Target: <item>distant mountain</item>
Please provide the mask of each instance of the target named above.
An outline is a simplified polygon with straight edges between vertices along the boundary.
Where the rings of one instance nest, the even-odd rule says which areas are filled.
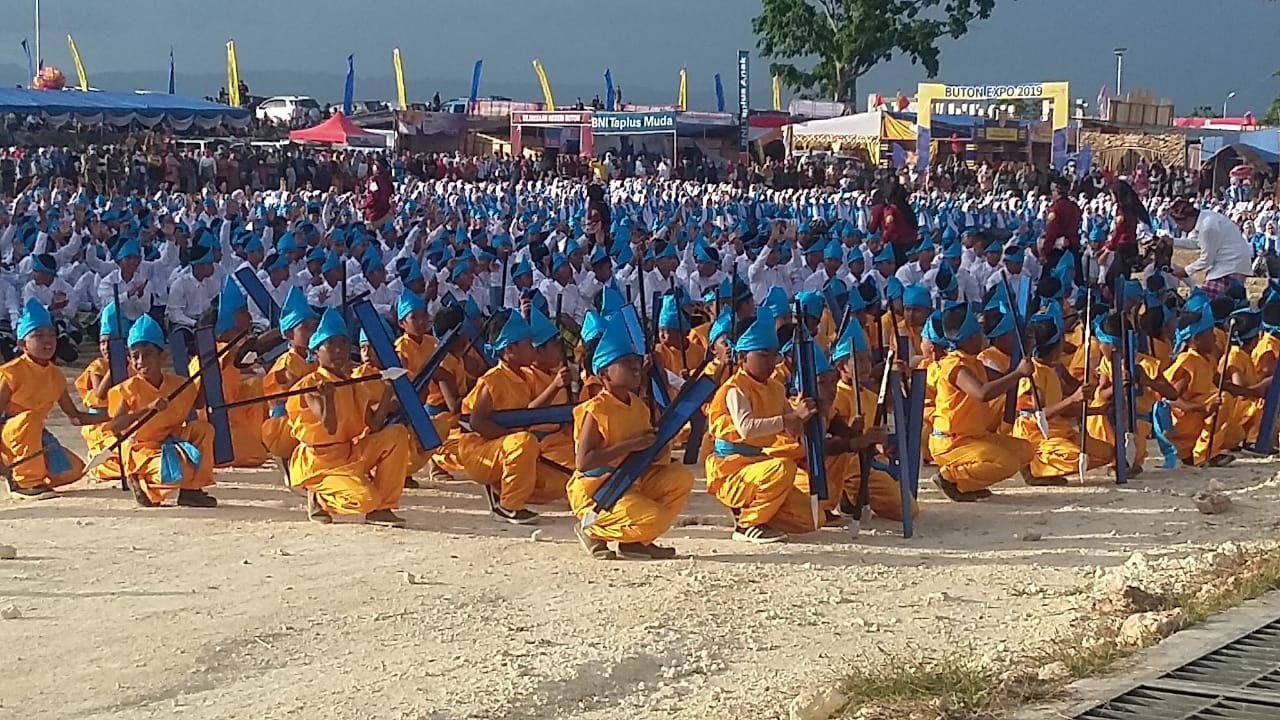
[[[341,103],[345,76],[341,74],[284,70],[254,72],[242,70],[241,80],[247,84],[253,94],[266,96],[290,94],[313,96],[322,102]],[[89,74],[89,83],[100,90],[167,90],[167,66],[152,72],[105,72]],[[405,78],[410,102],[428,102],[436,91],[443,100],[466,96],[470,89],[470,77],[445,79],[409,76]],[[539,101],[543,96],[531,69],[528,82],[482,79],[481,96],[494,95],[529,101]],[[178,94],[201,97],[215,96],[226,83],[226,75],[221,73],[178,73],[174,79]],[[395,101],[396,91],[394,77],[390,75],[361,75],[357,66],[355,98]],[[675,101],[678,85],[673,77],[672,87],[665,90],[620,84],[624,101],[648,104],[667,104]],[[596,87],[570,84],[558,85],[552,77],[552,89],[558,106],[571,106],[579,98],[589,104],[593,96],[604,92],[603,81]],[[14,64],[0,64],[0,88],[30,84],[25,67]],[[705,109],[714,109],[714,99],[709,91],[702,99],[691,88],[690,103]],[[74,69],[63,67],[70,86],[75,84]]]

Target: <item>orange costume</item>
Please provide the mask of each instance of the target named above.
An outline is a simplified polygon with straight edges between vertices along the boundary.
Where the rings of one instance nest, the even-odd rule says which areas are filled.
[[[98,397],[95,390],[98,380],[109,374],[109,362],[100,356],[94,358],[76,379],[74,385],[85,408],[98,413],[105,413],[107,409],[106,399]],[[81,426],[81,434],[85,442],[89,456],[94,456],[112,445],[116,438],[106,423],[101,424]],[[113,480],[122,477],[119,460],[116,456],[110,456],[89,473],[99,480]]]
[[[198,397],[198,390],[193,384],[169,401],[164,410],[158,412],[136,430],[124,445],[125,470],[136,480],[153,504],[161,504],[179,490],[197,490],[213,485],[213,428],[203,420],[188,420]],[[158,388],[137,374],[108,391],[108,406],[113,417],[138,412],[159,398],[168,396],[186,381],[180,376],[164,373]]]
[[[67,382],[62,370],[51,364],[41,364],[23,354],[0,366],[0,375],[11,393],[7,405],[0,409],[4,417],[0,435],[0,461],[10,468],[13,481],[22,488],[30,488],[39,486],[56,487],[76,482],[84,472],[84,461],[61,446],[44,427],[47,415],[65,392]],[[15,461],[37,453],[44,446],[56,446],[44,454],[13,467]]]

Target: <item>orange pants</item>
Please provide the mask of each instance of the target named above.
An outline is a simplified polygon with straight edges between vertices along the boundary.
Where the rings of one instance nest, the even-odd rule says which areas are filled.
[[[82,459],[64,448],[70,467],[65,472],[51,473],[43,455],[14,466],[14,462],[38,452],[43,446],[44,421],[48,412],[27,411],[16,414],[5,421],[0,429],[0,461],[10,467],[12,479],[21,487],[30,488],[39,486],[58,487],[76,482],[83,474],[85,465]]]
[[[531,432],[519,431],[489,441],[474,433],[465,433],[459,440],[459,453],[465,470],[476,483],[498,488],[500,506],[511,511],[522,509],[528,504],[542,504],[566,498],[568,475],[539,462],[542,451],[538,440]]]
[[[861,484],[861,472],[860,457],[856,452],[827,456],[826,464],[828,485],[828,499],[823,504],[824,510],[834,510],[842,495],[856,502]],[[873,467],[868,475],[868,503],[875,515],[892,520],[901,521],[903,516],[900,485],[891,475]],[[911,504],[912,517],[919,516],[919,506],[913,497]]]
[[[777,530],[790,533],[805,533],[815,531],[822,523],[821,510],[815,519],[809,493],[809,476],[793,459],[778,457],[732,455],[726,458],[713,455],[706,460],[708,491],[727,507],[738,511],[738,525],[744,527],[766,524]]]
[[[81,426],[81,434],[86,444],[88,456],[92,457],[114,444],[116,437],[108,428],[106,423],[99,425]],[[123,475],[118,454],[113,454],[89,472],[93,477],[101,481],[111,481],[118,480]]]
[[[1035,447],[1031,442],[1009,436],[988,434],[979,436],[955,437],[931,436],[929,440],[934,460],[938,465],[941,476],[956,485],[961,492],[974,492],[988,487],[1011,477],[1022,468],[1030,464],[1035,454]]]
[[[626,543],[652,543],[667,530],[683,508],[692,490],[693,474],[681,465],[667,464],[648,467],[619,499],[611,510],[599,512],[593,524],[584,530],[588,536],[598,540]],[[568,485],[568,495],[571,508],[579,519],[594,508],[593,494],[606,478],[585,476],[576,472]]]
[[[320,447],[312,447],[299,444],[290,461],[290,484],[300,486],[316,495],[324,509],[341,514],[367,514],[373,511],[398,507],[406,474],[410,439],[403,425],[389,425],[378,431],[362,436],[355,441]]]
[[[161,479],[162,448],[160,444],[154,443],[143,444],[130,442],[126,443],[125,463],[128,474],[135,477],[152,503],[160,504],[180,489],[196,490],[213,485],[213,428],[207,422],[197,420],[189,422],[171,434],[175,438],[194,445],[200,454],[199,463],[193,463],[182,454],[182,477],[178,482],[164,483]]]

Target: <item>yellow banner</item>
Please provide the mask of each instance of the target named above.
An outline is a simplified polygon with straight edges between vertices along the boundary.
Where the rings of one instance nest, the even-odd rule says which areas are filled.
[[[541,85],[544,97],[545,106],[545,110],[554,112],[555,108],[552,92],[544,69],[539,59],[535,58],[532,63]]]
[[[687,111],[687,68],[681,68],[679,75],[679,80],[678,99],[677,106],[680,111]]]
[[[239,87],[240,83],[237,64],[234,40],[227,41],[227,63],[228,79],[227,90],[229,101],[229,105],[233,107],[241,107],[241,101]]]
[[[401,110],[406,110],[408,105],[404,75],[400,51],[398,47],[393,49],[393,61],[397,86],[399,105]]]
[[[86,92],[89,88],[87,81],[87,77],[78,51],[72,36],[68,34],[67,38],[70,52],[77,73],[80,89]]]
[[[781,111],[781,95],[780,80],[779,76],[775,74],[772,78],[772,102],[774,111]]]

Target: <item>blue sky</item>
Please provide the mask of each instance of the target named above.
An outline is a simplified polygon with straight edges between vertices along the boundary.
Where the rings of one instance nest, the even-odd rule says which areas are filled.
[[[539,95],[530,60],[540,56],[561,105],[600,90],[606,65],[629,101],[674,102],[679,67],[689,67],[691,105],[709,109],[714,103],[713,74],[722,73],[727,95],[734,96],[736,49],[753,49],[753,106],[764,107],[770,101],[767,63],[756,56],[749,22],[760,6],[758,0],[653,0],[629,4],[614,0],[470,0],[464,3],[435,0],[308,0],[301,2],[154,0],[43,0],[42,31],[45,60],[73,74],[64,35],[73,33],[93,84],[116,90],[105,81],[163,88],[171,43],[174,47],[182,93],[215,93],[225,72],[225,39],[236,38],[241,75],[255,92],[282,93],[291,81],[328,101],[340,97],[346,55],[357,55],[357,96],[390,99],[391,47],[401,46],[412,98],[425,100],[437,89],[445,98],[466,93],[474,60],[485,59],[482,93],[499,92],[534,99]],[[1125,87],[1148,88],[1173,99],[1181,112],[1205,103],[1219,108],[1228,92],[1235,91],[1231,115],[1250,108],[1259,114],[1280,91],[1280,78],[1270,77],[1280,60],[1273,48],[1280,23],[1280,4],[1263,0],[1018,0],[999,0],[993,19],[977,24],[964,39],[942,41],[940,81],[956,83],[1013,83],[1064,79],[1072,82],[1072,95],[1093,102],[1102,84],[1114,87],[1115,63],[1112,48],[1126,45]],[[6,0],[7,21],[0,25],[0,82],[21,82],[25,63],[18,43],[33,36],[33,0]],[[860,80],[858,93],[907,91],[923,78],[923,70],[897,58]]]

